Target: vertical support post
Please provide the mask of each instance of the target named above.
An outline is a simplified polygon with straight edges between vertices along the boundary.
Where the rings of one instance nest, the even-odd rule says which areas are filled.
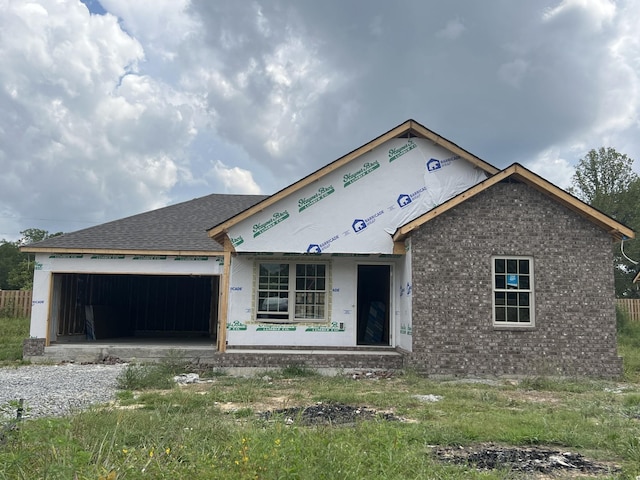
[[[56,286],[55,277],[53,273],[49,272],[48,293],[48,298],[46,318],[46,327],[45,342],[45,346],[50,346],[51,340],[51,330],[53,327],[52,311],[54,307],[53,305],[54,291]],[[57,317],[59,320],[59,313]]]
[[[224,238],[224,256],[223,273],[220,282],[220,299],[218,323],[217,346],[217,351],[222,353],[226,352],[228,313],[228,308],[230,285],[230,272],[231,256],[233,249],[231,242],[227,234]]]

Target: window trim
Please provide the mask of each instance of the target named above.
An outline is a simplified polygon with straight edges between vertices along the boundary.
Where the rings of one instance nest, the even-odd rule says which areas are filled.
[[[518,329],[535,327],[535,282],[534,259],[532,256],[512,255],[495,255],[491,257],[491,284],[492,314],[492,323],[494,327],[499,328],[519,328]],[[500,321],[496,319],[496,313],[498,305],[496,305],[496,292],[525,293],[529,293],[529,322]],[[496,260],[517,260],[515,261],[527,260],[529,264],[529,289],[518,288],[509,289],[505,283],[505,288],[496,288],[496,275],[501,274],[496,272]],[[509,274],[505,271],[505,275]]]
[[[253,321],[260,324],[322,324],[329,323],[331,318],[331,301],[330,297],[331,293],[331,263],[328,261],[311,261],[304,259],[293,260],[277,258],[262,258],[256,260],[254,266],[255,271],[254,280],[254,289],[253,296],[255,308],[253,310]],[[260,266],[263,264],[275,264],[288,265],[289,270],[288,281],[288,290],[281,290],[288,293],[287,318],[260,318],[259,315],[264,315],[266,311],[259,311],[260,296],[260,292],[266,289],[259,289],[260,277]],[[297,265],[323,265],[325,269],[324,277],[325,281],[324,290],[319,290],[316,292],[324,294],[324,318],[296,318],[296,293],[309,292],[306,290],[298,291],[296,288],[296,282],[297,278],[296,269]]]

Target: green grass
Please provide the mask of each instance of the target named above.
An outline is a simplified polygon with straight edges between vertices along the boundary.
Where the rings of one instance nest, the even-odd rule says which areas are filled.
[[[488,442],[510,446],[542,446],[578,452],[591,459],[612,462],[623,468],[618,475],[601,478],[634,478],[640,474],[640,361],[640,326],[623,319],[618,322],[620,350],[625,356],[625,385],[608,381],[535,377],[489,384],[430,380],[409,371],[388,379],[356,381],[347,376],[325,377],[303,367],[293,366],[242,379],[217,373],[209,376],[209,383],[178,387],[167,380],[185,368],[172,360],[159,365],[130,365],[121,376],[117,406],[97,408],[64,418],[35,419],[22,422],[18,431],[9,432],[0,444],[0,480],[37,478],[106,480],[151,478],[226,479],[341,479],[470,478],[495,479],[518,478],[512,471],[477,471],[467,466],[441,463],[432,455],[432,446],[465,446]],[[258,412],[308,404],[336,402],[388,411],[405,418],[407,422],[363,421],[347,426],[324,426],[306,427],[288,423],[283,416],[269,421],[259,418]],[[424,404],[415,395],[441,395],[442,401]]]
[[[618,478],[633,478],[640,473],[640,423],[634,417],[640,403],[640,385],[635,385],[620,394],[605,390],[617,384],[586,382],[583,388],[576,388],[578,381],[548,383],[543,390],[532,390],[529,385],[506,384],[497,386],[428,380],[410,375],[381,380],[355,381],[345,377],[286,377],[275,374],[268,383],[260,377],[244,378],[220,377],[206,385],[120,394],[121,403],[137,408],[98,408],[62,419],[42,419],[27,421],[0,448],[0,478],[71,478],[86,479],[113,478],[268,479],[291,478],[309,479],[500,478],[515,478],[503,472],[478,472],[470,468],[439,463],[431,453],[432,445],[452,446],[491,442],[514,446],[542,445],[579,452],[593,460],[612,461],[624,468]],[[283,396],[294,397],[296,392],[303,394],[287,406],[313,404],[318,397],[326,401],[348,400],[350,404],[383,410],[392,409],[412,422],[363,421],[346,427],[288,425],[283,418],[268,422],[255,415],[266,408],[275,408]],[[423,404],[412,396],[426,394],[442,395],[442,401]],[[223,409],[232,401],[235,409]]]
[[[624,375],[627,380],[640,383],[640,322],[636,322],[629,320],[628,316],[625,311],[617,309],[618,352],[624,359]]]
[[[0,317],[0,366],[20,364],[22,360],[22,350],[23,340],[29,337],[29,318],[14,318]]]

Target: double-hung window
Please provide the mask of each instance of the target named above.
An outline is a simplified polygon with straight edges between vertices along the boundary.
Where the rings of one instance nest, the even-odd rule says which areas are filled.
[[[279,322],[320,322],[328,320],[327,315],[327,263],[258,263],[257,286],[257,317],[258,321]]]
[[[534,326],[533,258],[528,257],[494,257],[492,266],[493,286],[493,320],[495,326]]]

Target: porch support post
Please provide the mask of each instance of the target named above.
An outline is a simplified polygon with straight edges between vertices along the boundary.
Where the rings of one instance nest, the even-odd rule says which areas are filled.
[[[217,347],[217,351],[222,353],[226,352],[228,313],[228,307],[230,284],[230,267],[232,251],[234,250],[228,235],[225,235],[224,240],[224,257],[223,272],[220,284],[220,304],[218,322]]]

